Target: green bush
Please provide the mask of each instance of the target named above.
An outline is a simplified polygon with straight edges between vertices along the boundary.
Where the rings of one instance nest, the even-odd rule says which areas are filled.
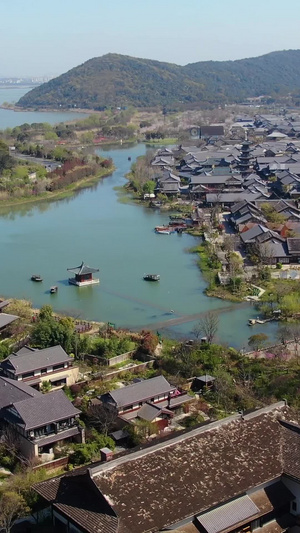
[[[278,262],[276,264],[276,269],[282,269],[282,265],[283,267],[282,263]]]
[[[74,453],[70,455],[70,463],[76,466],[88,463],[100,459],[100,449],[106,447],[111,448],[109,449],[114,450],[115,446],[114,440],[107,436],[100,434],[96,430],[92,430],[91,435],[91,441],[85,444],[74,444],[73,447]]]

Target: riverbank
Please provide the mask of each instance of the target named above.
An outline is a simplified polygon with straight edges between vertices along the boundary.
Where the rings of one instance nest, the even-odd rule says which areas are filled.
[[[42,113],[45,112],[49,113],[49,112],[53,113],[70,112],[86,114],[100,114],[100,111],[86,109],[72,108],[65,108],[55,109],[48,107],[39,108],[33,107],[20,107],[13,103],[9,103],[6,106],[4,102],[0,105],[0,109],[4,109],[9,110],[16,112],[35,112],[37,111]],[[29,88],[27,89],[32,89],[35,87]],[[7,89],[7,87],[4,88]]]
[[[108,177],[114,172],[115,168],[114,166],[109,169],[102,169],[98,172],[96,176],[92,176],[84,178],[67,186],[66,188],[53,192],[49,191],[33,198],[32,197],[23,197],[10,200],[4,199],[0,199],[0,209],[21,206],[25,204],[33,204],[41,202],[63,200],[67,198],[72,196],[75,192],[83,189],[91,187],[95,184],[101,179]]]

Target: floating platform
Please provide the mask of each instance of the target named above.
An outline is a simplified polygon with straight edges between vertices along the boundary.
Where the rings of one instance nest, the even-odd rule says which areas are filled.
[[[100,279],[94,278],[90,280],[80,281],[79,281],[75,278],[69,278],[68,280],[69,284],[79,286],[77,287],[87,286],[100,283]]]

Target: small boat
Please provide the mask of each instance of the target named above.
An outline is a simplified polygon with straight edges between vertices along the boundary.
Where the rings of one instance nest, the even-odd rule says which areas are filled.
[[[160,275],[158,274],[145,274],[143,277],[144,280],[149,281],[159,281],[160,279]]]
[[[37,282],[42,282],[43,280],[41,276],[39,275],[34,274],[34,275],[31,276],[31,280]]]
[[[58,286],[52,286],[50,289],[50,293],[53,294],[54,294],[58,292]]]
[[[131,161],[131,157],[129,155],[128,160],[129,161]]]
[[[166,229],[164,230],[155,229],[157,230],[155,230],[157,234],[166,234],[168,235],[174,232],[171,231]]]

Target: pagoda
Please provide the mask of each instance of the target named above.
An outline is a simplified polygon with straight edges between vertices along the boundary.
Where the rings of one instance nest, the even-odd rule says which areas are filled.
[[[250,143],[247,139],[247,136],[242,145],[240,154],[238,167],[242,175],[243,176],[244,176],[251,173],[252,163]]]
[[[86,265],[82,262],[80,266],[72,268],[68,268],[67,270],[75,274],[75,277],[69,279],[69,284],[75,285],[80,287],[82,286],[86,286],[94,284],[99,284],[100,280],[92,277],[95,272],[99,272],[99,269],[92,268]]]

